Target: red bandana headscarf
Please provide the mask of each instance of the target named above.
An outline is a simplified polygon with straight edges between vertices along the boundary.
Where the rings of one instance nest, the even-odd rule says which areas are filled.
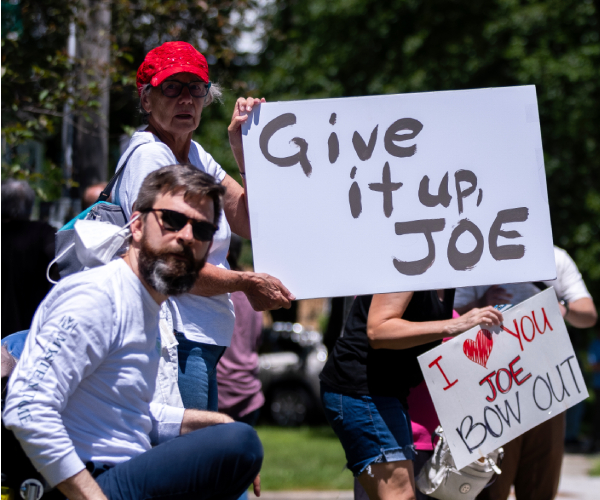
[[[146,56],[138,71],[136,80],[138,92],[141,96],[142,87],[149,83],[153,86],[158,86],[168,77],[174,74],[183,72],[195,74],[200,77],[203,81],[208,82],[209,78],[208,66],[205,57],[190,44],[185,42],[167,42],[158,47],[151,50]]]

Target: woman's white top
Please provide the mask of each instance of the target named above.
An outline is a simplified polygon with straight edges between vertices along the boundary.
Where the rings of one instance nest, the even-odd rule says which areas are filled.
[[[215,345],[229,346],[235,322],[234,308],[229,293],[208,297],[203,297],[191,294],[185,294],[169,299],[162,308],[168,308],[173,328],[192,341]],[[133,206],[143,181],[148,174],[162,167],[179,163],[170,148],[150,132],[136,132],[132,137],[127,149],[119,161],[117,171],[134,148],[141,144],[133,153],[122,175],[113,190],[112,198],[113,202],[120,205],[128,219],[133,211]],[[230,269],[226,258],[229,249],[231,229],[222,210],[219,222],[219,229],[215,234],[207,262],[221,268]],[[196,142],[192,140],[189,155],[190,163],[202,171],[212,175],[220,183],[225,177],[226,173],[214,159]]]

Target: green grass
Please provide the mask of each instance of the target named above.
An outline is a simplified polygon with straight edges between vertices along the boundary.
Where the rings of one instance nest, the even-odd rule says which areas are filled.
[[[595,459],[592,468],[590,469],[589,474],[591,476],[600,476],[600,459]]]
[[[256,428],[264,447],[264,458],[261,474],[261,480],[263,491],[288,490],[348,490],[353,488],[353,480],[351,472],[344,467],[346,462],[343,449],[333,431],[328,427],[305,427],[289,429],[284,428],[260,426]]]

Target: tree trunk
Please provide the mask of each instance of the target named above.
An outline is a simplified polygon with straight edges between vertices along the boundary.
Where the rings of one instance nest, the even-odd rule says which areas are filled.
[[[78,116],[75,120],[75,127],[73,141],[73,176],[75,181],[79,183],[79,192],[81,197],[87,187],[107,180],[108,168],[108,123],[110,78],[109,74],[110,52],[111,7],[110,0],[82,0],[83,12],[80,13],[84,28],[77,33],[77,57],[82,63],[79,69],[78,83],[83,89],[91,84],[99,91],[99,95],[94,95],[94,90],[90,94],[90,99],[100,102],[99,107],[89,109],[86,116]]]

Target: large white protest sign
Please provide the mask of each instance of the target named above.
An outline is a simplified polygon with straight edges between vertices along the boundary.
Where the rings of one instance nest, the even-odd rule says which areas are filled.
[[[456,464],[459,469],[588,397],[586,386],[559,309],[554,290],[550,288],[505,312],[502,327],[476,327],[422,355],[418,359]]]
[[[520,87],[353,98],[267,103],[256,109],[243,129],[244,150],[255,269],[278,277],[299,298],[348,295],[541,280],[556,278],[540,130],[535,87]]]

